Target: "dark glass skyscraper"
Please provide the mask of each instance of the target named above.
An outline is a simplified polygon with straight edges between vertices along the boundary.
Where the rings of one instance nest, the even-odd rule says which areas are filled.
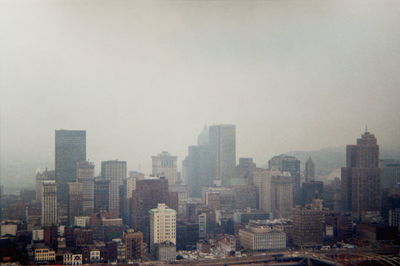
[[[68,182],[74,182],[76,179],[76,163],[79,161],[86,161],[86,131],[78,130],[55,130],[55,175],[57,184],[58,198],[61,203],[67,204],[68,196]]]
[[[366,131],[357,141],[357,145],[347,145],[346,152],[346,167],[342,169],[341,175],[342,197],[344,211],[351,211],[354,216],[361,217],[368,212],[379,212],[381,205],[381,192],[379,160],[379,147],[377,143],[377,140],[374,135]]]

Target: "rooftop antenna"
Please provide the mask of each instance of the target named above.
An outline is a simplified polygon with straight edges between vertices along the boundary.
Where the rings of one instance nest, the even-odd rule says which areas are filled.
[[[365,132],[367,133],[368,132],[368,128],[366,123],[365,128]]]

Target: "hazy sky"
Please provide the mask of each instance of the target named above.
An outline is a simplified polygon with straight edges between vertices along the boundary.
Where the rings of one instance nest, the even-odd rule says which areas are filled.
[[[163,150],[167,150],[181,159],[187,154],[187,147],[196,143],[197,136],[205,124],[233,123],[237,125],[237,157],[254,157],[257,163],[264,163],[273,155],[292,150],[309,150],[355,143],[367,123],[371,132],[375,133],[381,145],[400,145],[400,1],[131,1],[1,1],[0,13],[1,159],[2,167],[11,163],[44,162],[54,169],[54,129],[87,129],[87,157],[95,162],[98,170],[100,161],[114,159],[127,160],[129,170],[137,169],[140,163],[145,171],[150,171],[151,156]]]

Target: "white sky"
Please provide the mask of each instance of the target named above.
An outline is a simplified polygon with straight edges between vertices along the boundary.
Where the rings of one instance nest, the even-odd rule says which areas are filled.
[[[204,124],[233,123],[237,125],[237,157],[254,157],[257,163],[263,163],[274,155],[292,150],[308,150],[354,143],[367,123],[371,132],[375,133],[381,145],[400,145],[400,1],[130,1],[11,1],[0,1],[0,119],[1,160],[3,166],[11,162],[50,162],[53,169],[54,129],[87,129],[88,158],[95,162],[98,170],[100,161],[114,159],[127,160],[129,170],[136,170],[141,163],[143,170],[149,171],[151,164],[150,156],[166,150],[182,159],[187,153],[187,146],[194,144]]]

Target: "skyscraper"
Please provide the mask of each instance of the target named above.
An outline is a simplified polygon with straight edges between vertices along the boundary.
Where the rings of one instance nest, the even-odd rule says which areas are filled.
[[[280,218],[288,218],[291,216],[293,205],[293,183],[290,175],[285,175],[285,173],[280,173],[279,175],[273,174],[271,181],[271,209],[275,217]]]
[[[236,129],[235,125],[214,125],[209,127],[209,143],[208,145],[210,150],[211,164],[211,169],[213,176],[213,178],[221,180],[224,185],[230,185],[231,181],[235,176],[236,162]]]
[[[381,190],[379,160],[379,146],[376,137],[372,134],[366,131],[357,141],[357,144],[353,145],[347,145],[346,150],[346,167],[342,169],[341,175],[342,197],[343,207],[345,211],[351,211],[353,215],[360,218],[369,212],[379,213],[381,205]]]
[[[177,156],[173,156],[168,153],[169,152],[165,151],[162,152],[156,156],[152,156],[152,172],[153,176],[161,177],[161,176],[165,177],[168,181],[169,186],[170,185],[174,185],[176,183],[177,179]]]
[[[120,216],[119,211],[120,211],[119,207],[120,199],[119,200],[120,191],[119,193],[120,188],[127,176],[127,165],[126,161],[121,161],[115,160],[113,161],[106,161],[102,162],[101,171],[102,178],[110,180],[109,206],[109,211],[114,213],[116,216]]]
[[[83,184],[78,182],[72,182],[68,183],[68,220],[70,226],[74,223],[74,218],[77,216],[82,216],[83,214]]]
[[[94,205],[94,164],[90,162],[84,161],[79,161],[81,162],[77,162],[77,181],[82,184],[82,207],[83,215],[90,215],[93,213]]]
[[[314,181],[315,177],[315,166],[313,161],[310,156],[309,158],[305,165],[305,182]]]
[[[167,207],[167,205],[163,203],[159,203],[157,208],[149,210],[150,216],[150,248],[154,253],[154,245],[159,244],[165,242],[171,242],[176,245],[176,211]]]
[[[58,221],[57,204],[57,191],[56,182],[53,180],[46,180],[42,182],[42,186],[41,193],[42,191],[41,203],[42,207],[41,208],[41,222],[42,226],[50,226],[57,225]]]
[[[109,180],[102,178],[95,178],[94,185],[94,212],[107,211],[108,211],[109,207],[110,186],[110,180]]]
[[[284,172],[289,172],[291,175],[293,182],[293,195],[294,203],[297,204],[301,204],[301,195],[300,186],[301,182],[300,177],[300,160],[293,156],[290,156],[282,154],[283,155],[276,156],[270,159],[269,162],[269,169],[272,170],[278,170]]]
[[[186,173],[191,197],[201,197],[201,186],[211,186],[213,183],[213,175],[210,168],[211,164],[210,152],[209,151],[209,146],[203,145],[196,146],[190,146],[188,149],[188,155],[186,159]]]
[[[63,203],[67,205],[67,183],[75,181],[76,177],[76,162],[86,160],[86,131],[76,130],[55,130],[55,175],[57,184],[58,200]]]

